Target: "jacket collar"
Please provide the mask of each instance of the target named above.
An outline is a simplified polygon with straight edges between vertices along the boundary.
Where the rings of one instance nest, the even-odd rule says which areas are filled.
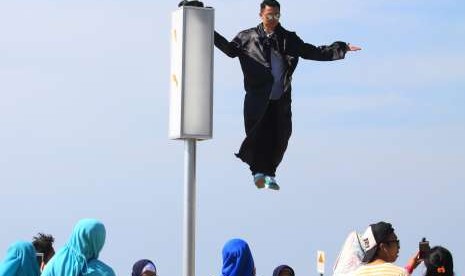
[[[263,23],[260,23],[257,27],[257,33],[258,33],[260,37],[266,37],[267,35],[267,34],[264,29]],[[283,28],[279,22],[275,29],[273,33],[274,34],[277,36],[280,36],[282,34],[283,30]]]

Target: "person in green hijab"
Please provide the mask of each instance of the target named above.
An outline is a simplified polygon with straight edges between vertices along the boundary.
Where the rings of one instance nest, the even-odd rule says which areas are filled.
[[[106,231],[104,225],[100,221],[93,219],[83,219],[77,223],[70,238],[65,246],[58,251],[54,257],[50,260],[41,276],[79,276],[83,275],[88,276],[115,276],[113,269],[98,259],[100,253],[105,243]]]
[[[20,241],[13,244],[8,248],[7,254],[4,260],[0,265],[0,276],[40,276],[39,265],[36,256],[36,252],[32,243]]]

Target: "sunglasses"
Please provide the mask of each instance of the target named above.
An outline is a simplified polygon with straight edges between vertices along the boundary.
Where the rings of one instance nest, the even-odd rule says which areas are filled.
[[[281,16],[281,14],[279,13],[275,13],[277,14],[272,15],[274,14],[269,14],[265,15],[265,18],[268,20],[274,20],[272,19],[279,20]]]

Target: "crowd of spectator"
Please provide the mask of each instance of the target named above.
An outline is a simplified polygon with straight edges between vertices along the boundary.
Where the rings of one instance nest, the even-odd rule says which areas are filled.
[[[115,272],[109,265],[99,260],[99,255],[105,243],[106,231],[103,223],[94,219],[82,219],[75,226],[67,243],[55,253],[53,236],[40,233],[34,237],[32,242],[22,241],[13,243],[8,249],[6,256],[0,266],[0,276],[95,276],[114,276]],[[363,255],[358,266],[351,271],[346,273],[347,276],[407,276],[412,274],[419,264],[423,263],[426,268],[425,276],[454,276],[453,260],[452,255],[445,247],[435,246],[424,252],[417,251],[408,261],[405,266],[394,265],[398,257],[400,248],[400,241],[391,224],[382,221],[370,225],[364,233],[359,236]],[[221,270],[221,276],[256,276],[256,270],[252,252],[246,241],[239,239],[230,239],[224,246],[222,252],[223,263]],[[134,263],[132,270],[132,276],[157,276],[157,270],[153,261],[147,259],[143,259]],[[273,272],[273,276],[295,276],[293,268],[287,265],[279,265]]]

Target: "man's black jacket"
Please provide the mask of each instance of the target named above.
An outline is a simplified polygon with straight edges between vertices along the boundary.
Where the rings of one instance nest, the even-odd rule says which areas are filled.
[[[335,42],[328,46],[315,46],[304,42],[296,34],[285,29],[280,25],[277,26],[274,33],[270,39],[267,36],[261,23],[256,27],[242,31],[230,42],[215,31],[214,45],[231,58],[239,57],[244,77],[244,87],[247,93],[244,108],[244,113],[246,121],[251,120],[257,123],[261,116],[265,111],[273,83],[273,77],[271,71],[271,65],[269,53],[270,47],[274,47],[284,57],[286,64],[286,69],[284,81],[284,99],[289,98],[290,105],[290,96],[292,75],[297,65],[299,57],[305,59],[321,61],[329,61],[343,59],[348,49],[347,43],[341,42]],[[246,130],[250,130],[248,126],[246,122]]]

